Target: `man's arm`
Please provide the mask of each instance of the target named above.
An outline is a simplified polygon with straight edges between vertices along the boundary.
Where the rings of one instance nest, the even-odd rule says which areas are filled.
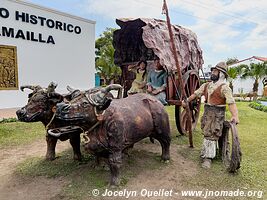
[[[151,82],[152,81],[151,78],[151,72],[149,72],[147,78],[147,83],[146,84],[147,88],[147,92],[150,93],[154,90],[153,89]]]
[[[231,118],[231,122],[235,122],[237,125],[239,123],[238,112],[237,107],[235,103],[231,104],[228,104],[229,108],[229,110],[231,113],[232,117]]]
[[[193,94],[189,97],[188,96],[187,101],[188,103],[195,99],[197,96],[195,93]],[[185,109],[186,105],[186,104],[184,100],[182,101],[182,105]]]
[[[189,97],[187,99],[188,102],[190,102],[194,100],[195,98],[196,100],[197,95],[195,93],[193,94]]]
[[[203,84],[202,84],[199,89],[195,91],[192,95],[187,98],[187,101],[190,102],[197,98],[201,98],[202,94],[203,95],[205,87],[206,84],[209,84],[207,83]],[[185,107],[186,107],[186,103],[183,101],[182,102],[182,106]]]
[[[128,71],[130,71],[137,66],[135,65],[131,64],[133,65],[129,65],[128,67]]]
[[[237,124],[239,123],[238,112],[234,97],[233,96],[232,90],[231,89],[228,85],[224,85],[222,89],[222,94],[226,99],[226,104],[228,104],[229,110],[232,116],[231,118],[231,122],[235,122]]]

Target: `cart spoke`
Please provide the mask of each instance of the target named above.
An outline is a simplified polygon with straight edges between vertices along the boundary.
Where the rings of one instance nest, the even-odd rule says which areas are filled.
[[[175,111],[176,117],[176,123],[178,131],[183,135],[188,133],[189,128],[187,124],[187,117],[186,110],[181,107],[182,106],[177,106]],[[185,83],[186,94],[188,98],[191,94],[193,94],[195,90],[199,88],[200,84],[199,83],[199,79],[195,72],[194,72],[189,74],[188,78],[184,81]],[[200,100],[196,100],[196,101],[190,103],[191,115],[192,116],[191,120],[192,124],[192,129],[195,129],[199,117],[200,105],[201,101]]]

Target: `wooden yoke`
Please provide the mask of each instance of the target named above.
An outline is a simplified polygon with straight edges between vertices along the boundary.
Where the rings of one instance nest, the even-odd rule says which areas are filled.
[[[162,14],[165,14],[170,38],[171,46],[171,50],[173,54],[175,62],[177,69],[178,78],[179,84],[182,88],[181,87],[182,92],[182,96],[180,100],[184,100],[186,102],[186,106],[187,120],[187,125],[189,129],[189,146],[193,148],[192,128],[192,124],[191,119],[192,118],[189,106],[189,104],[186,99],[186,94],[184,85],[181,71],[178,60],[178,57],[175,44],[174,42],[174,38],[171,25],[170,19],[167,6],[166,0],[163,0]]]

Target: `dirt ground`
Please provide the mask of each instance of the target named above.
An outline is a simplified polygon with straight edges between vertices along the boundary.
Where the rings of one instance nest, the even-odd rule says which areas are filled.
[[[46,143],[43,141],[37,141],[29,145],[21,147],[9,149],[1,149],[0,160],[0,200],[19,200],[24,199],[31,200],[64,199],[68,199],[68,197],[61,196],[62,189],[65,185],[70,183],[70,181],[67,177],[48,178],[40,176],[33,178],[29,178],[16,175],[14,172],[18,163],[22,162],[26,159],[36,156],[44,157],[46,150]],[[123,188],[132,191],[140,191],[144,188],[148,190],[158,190],[160,189],[180,191],[185,188],[180,180],[185,176],[193,177],[196,173],[198,167],[197,164],[191,161],[187,160],[177,153],[178,145],[173,144],[171,150],[171,163],[164,165],[164,169],[147,170],[143,170],[135,176],[129,180]],[[142,151],[146,151],[159,154],[161,151],[160,145],[139,143],[133,148]],[[57,153],[70,148],[69,142],[59,142],[57,146]],[[106,198],[102,197],[97,199],[117,199],[119,198],[110,197]],[[164,198],[154,197],[148,199],[166,199]],[[92,197],[88,197],[85,199],[95,199]],[[178,196],[174,199],[183,199]],[[147,161],[139,161],[143,163]],[[173,199],[172,197],[167,199]],[[141,199],[137,197],[136,199]]]
[[[63,179],[48,179],[44,177],[39,177],[32,181],[32,179],[29,180],[18,177],[14,174],[15,169],[17,164],[21,162],[30,157],[39,156],[44,156],[46,149],[46,144],[43,140],[41,141],[37,141],[29,145],[24,146],[16,148],[1,149],[0,160],[0,200],[19,200],[26,199],[31,200],[36,199],[45,200],[49,199],[57,194],[61,189],[65,183]],[[60,152],[70,147],[67,142],[59,142],[57,145],[57,152]]]
[[[186,190],[191,189],[186,187],[182,181],[184,177],[188,177],[192,178],[197,173],[197,169],[199,166],[195,163],[191,161],[186,159],[177,153],[177,148],[182,148],[175,144],[171,144],[171,159],[170,164],[166,164],[162,169],[148,171],[144,170],[139,174],[128,182],[126,186],[127,190],[142,191],[142,189],[145,189],[153,191],[157,190],[164,189],[168,191],[173,190],[173,192],[178,192],[182,190]],[[143,145],[140,143],[134,147],[146,151],[156,153],[162,152],[160,145],[147,144]],[[185,199],[177,195],[172,195],[176,198],[160,197],[152,197],[148,198],[153,200],[160,199]]]
[[[4,118],[15,118],[16,116],[16,111],[20,108],[10,108],[6,109],[0,109],[0,121]]]

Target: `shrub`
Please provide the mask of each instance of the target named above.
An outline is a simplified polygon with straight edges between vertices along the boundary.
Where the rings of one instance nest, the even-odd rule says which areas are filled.
[[[267,112],[267,106],[262,105],[260,102],[255,102],[255,101],[249,104],[250,107],[255,109],[258,110],[265,112]]]
[[[18,121],[17,118],[2,118],[4,119],[0,120],[0,123],[7,123],[14,122]]]
[[[267,101],[267,97],[262,97],[257,100],[263,101]]]

